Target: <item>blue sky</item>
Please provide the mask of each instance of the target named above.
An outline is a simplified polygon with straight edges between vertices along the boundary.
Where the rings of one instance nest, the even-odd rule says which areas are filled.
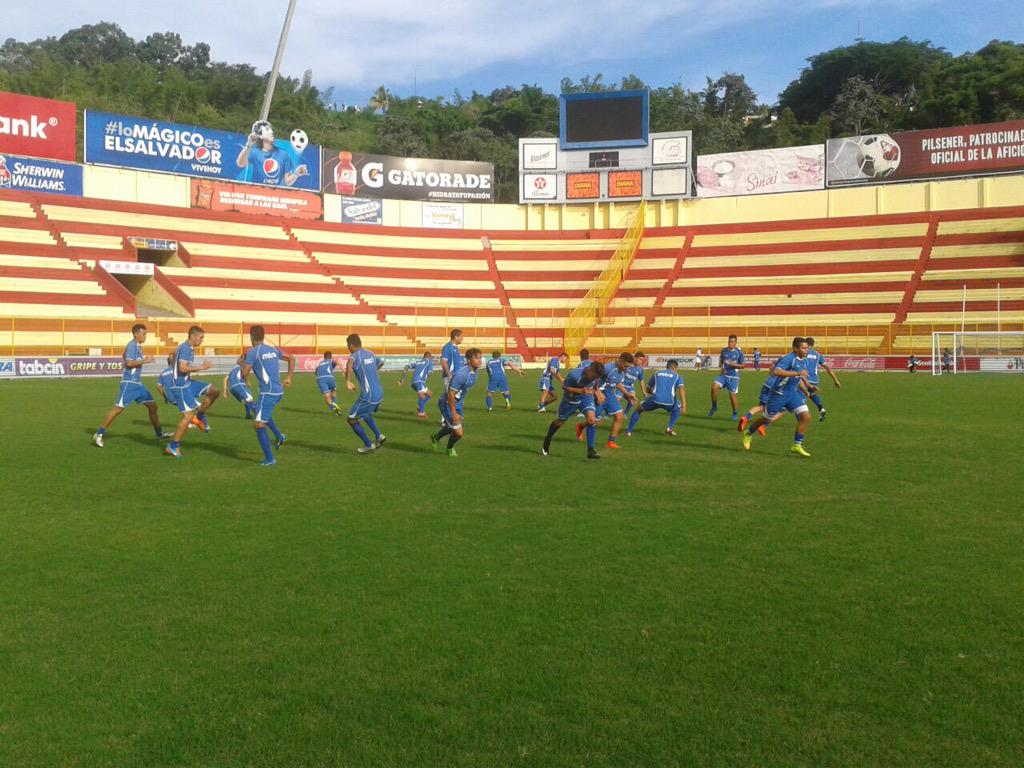
[[[334,86],[337,102],[363,104],[381,83],[399,95],[412,95],[415,78],[418,95],[430,97],[492,90],[507,84],[535,83],[555,91],[561,77],[600,72],[613,81],[632,71],[654,87],[678,81],[689,87],[702,87],[705,76],[728,71],[743,73],[763,102],[771,103],[812,54],[853,42],[859,30],[864,39],[888,41],[903,36],[930,41],[955,53],[977,49],[993,38],[1024,41],[1024,19],[1019,2],[983,1],[969,4],[945,0],[907,0],[897,3],[868,0],[727,0],[720,2],[665,0],[659,3],[638,3],[633,0],[520,0],[514,3],[483,0],[340,2],[333,0],[300,0],[283,70],[294,77],[311,67],[318,87]],[[182,0],[172,3],[109,4],[90,0],[34,0],[5,14],[3,35],[23,40],[60,34],[77,25],[105,20],[117,22],[137,39],[153,31],[178,31],[187,42],[210,42],[215,59],[251,63],[264,71],[270,66],[287,0],[252,2]]]

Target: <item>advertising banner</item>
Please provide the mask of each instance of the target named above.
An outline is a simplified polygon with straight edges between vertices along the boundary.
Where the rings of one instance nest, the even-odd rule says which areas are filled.
[[[492,202],[494,193],[494,165],[489,163],[415,158],[406,158],[358,153],[347,151],[324,150],[322,177],[323,192],[342,195],[406,200]]]
[[[80,196],[83,194],[83,171],[81,165],[0,154],[0,190],[11,190]]]
[[[118,275],[141,276],[153,276],[155,272],[154,264],[146,262],[116,261],[100,260],[98,263],[100,267],[110,274]]]
[[[320,147],[308,143],[308,136],[300,129],[293,130],[288,139],[276,139],[271,131],[250,147],[248,135],[244,134],[115,114],[85,110],[85,162],[99,164],[280,187],[319,191],[320,175]]]
[[[557,138],[548,140],[521,140],[520,147],[520,169],[524,171],[531,170],[541,171],[546,170],[556,170],[558,163],[558,147]]]
[[[0,91],[0,153],[6,153],[74,162],[76,158],[76,108],[74,103]]]
[[[217,211],[231,211],[240,213],[269,215],[290,218],[319,219],[323,215],[322,198],[315,193],[268,187],[250,184],[240,184],[198,179],[191,179],[191,207]]]
[[[553,173],[528,173],[522,175],[522,191],[521,196],[524,201],[545,201],[554,200],[558,197],[557,182],[557,175]]]
[[[613,171],[608,173],[608,194],[609,198],[643,197],[643,175],[640,170],[635,171]]]
[[[566,198],[571,200],[590,199],[598,199],[600,196],[600,173],[571,173],[566,175]]]
[[[462,204],[440,203],[424,203],[422,207],[422,226],[426,228],[463,229],[463,216],[464,212]]]
[[[940,177],[974,175],[1024,170],[1024,120],[999,123],[873,135],[829,140],[827,146],[827,182],[829,186],[926,179]]]
[[[696,175],[698,197],[736,196],[825,189],[825,159],[822,145],[803,146],[698,156]]]
[[[363,198],[343,197],[341,201],[341,222],[347,224],[362,224],[381,225],[383,220],[383,204],[381,200]]]

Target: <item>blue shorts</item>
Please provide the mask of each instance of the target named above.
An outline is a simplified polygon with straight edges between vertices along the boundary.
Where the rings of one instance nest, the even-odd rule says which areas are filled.
[[[739,375],[731,376],[725,374],[721,374],[713,381],[733,394],[738,394],[739,390]]]
[[[449,407],[447,398],[446,397],[439,400],[439,409],[442,416],[443,426],[450,428],[454,428],[453,415]],[[456,401],[456,413],[461,417],[463,413],[463,401],[460,399]]]
[[[765,416],[771,418],[785,411],[787,411],[797,414],[808,410],[803,394],[798,389],[794,392],[780,395],[774,392],[765,405]]]
[[[229,388],[229,392],[234,398],[240,402],[250,402],[253,400],[253,396],[247,386],[243,384],[237,384]]]
[[[319,391],[323,394],[330,392],[336,391],[337,387],[335,377],[323,377],[317,379],[317,384]]]
[[[655,410],[663,410],[667,412],[672,412],[677,405],[677,403],[669,404],[665,404],[654,401],[653,397],[647,397],[640,406],[640,411],[645,412],[649,412]]]
[[[539,391],[554,391],[554,387],[552,383],[552,377],[541,377],[539,385]]]
[[[348,415],[348,419],[364,419],[374,414],[379,408],[381,402],[372,403],[360,396],[353,404]]]
[[[173,400],[181,413],[197,410],[201,404],[200,400],[211,385],[198,381],[191,381],[183,387],[174,387],[172,391]]]
[[[767,403],[770,398],[772,394],[772,388],[767,385],[762,385],[759,395],[758,402],[762,407],[766,407]]]
[[[116,404],[117,407],[124,408],[133,403],[143,404],[155,401],[152,395],[142,384],[134,382],[122,381],[120,387]]]
[[[509,392],[509,387],[507,379],[508,378],[503,377],[499,378],[489,379],[486,391],[489,392],[500,392],[504,393]]]
[[[558,407],[557,418],[562,421],[566,421],[572,418],[575,414],[580,413],[586,414],[587,410],[596,414],[596,404],[593,396],[589,395],[581,395],[578,401],[574,402],[568,401],[563,398]]]
[[[623,411],[623,407],[616,394],[605,392],[605,401],[597,410],[597,415],[602,416],[602,415],[613,416]]]
[[[265,423],[272,418],[273,411],[276,406],[283,399],[283,394],[260,394],[256,402],[254,420]]]
[[[427,384],[425,380],[413,380],[410,385],[414,392],[420,394],[428,390]]]

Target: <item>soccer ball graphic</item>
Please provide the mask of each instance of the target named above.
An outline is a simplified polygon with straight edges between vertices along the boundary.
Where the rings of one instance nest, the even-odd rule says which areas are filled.
[[[868,178],[884,178],[893,174],[899,166],[901,158],[900,148],[887,133],[864,137],[860,143],[857,152],[857,164],[862,174]]]
[[[308,137],[304,130],[300,129],[296,129],[291,132],[290,141],[296,152],[301,155],[308,145],[309,141]]]

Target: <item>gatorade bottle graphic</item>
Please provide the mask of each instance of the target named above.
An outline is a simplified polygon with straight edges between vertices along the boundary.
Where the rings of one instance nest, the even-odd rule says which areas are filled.
[[[336,193],[340,195],[354,195],[356,188],[357,176],[356,169],[352,162],[352,153],[347,151],[341,151],[339,154],[339,161],[334,173],[334,178],[336,189]]]

